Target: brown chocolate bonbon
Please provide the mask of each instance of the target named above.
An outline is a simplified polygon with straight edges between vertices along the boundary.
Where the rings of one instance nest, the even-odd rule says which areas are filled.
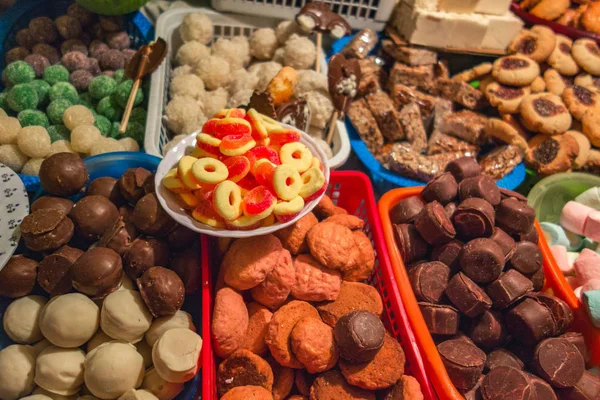
[[[449,335],[453,335],[458,332],[460,317],[458,310],[451,306],[420,302],[418,304],[426,324],[431,334]]]
[[[486,291],[490,298],[492,299],[494,308],[499,309],[503,309],[509,306],[529,292],[533,291],[533,285],[529,279],[517,271],[515,270],[508,270],[497,279],[486,287]]]
[[[367,311],[357,310],[345,315],[338,320],[334,328],[334,332],[335,340],[340,357],[351,363],[361,363],[371,361],[384,344],[385,328],[378,316]]]
[[[535,218],[535,210],[524,203],[514,198],[508,198],[501,201],[496,210],[496,224],[508,233],[520,235],[529,233],[533,226]]]
[[[409,279],[417,300],[432,303],[438,303],[444,294],[447,286],[450,274],[450,270],[445,264],[435,261],[422,263],[409,271]]]
[[[73,287],[78,291],[89,296],[91,299],[102,299],[117,289],[121,285],[123,274],[122,262],[121,258],[114,250],[100,247],[96,247],[89,250],[79,257],[72,267],[71,272],[73,283]]]
[[[447,164],[444,172],[449,172],[454,176],[455,180],[459,183],[467,178],[475,177],[481,174],[481,169],[479,165],[475,159],[471,157],[463,157],[458,159],[454,160]]]
[[[421,196],[425,202],[437,201],[443,205],[447,204],[455,199],[458,193],[458,185],[454,177],[451,173],[447,172],[429,181],[421,193]]]
[[[533,299],[526,298],[506,313],[505,319],[508,330],[512,333],[514,339],[526,345],[533,345],[550,336],[555,332],[556,328],[555,324],[549,309]]]
[[[88,187],[86,191],[86,196],[94,195],[98,195],[106,197],[118,207],[122,205],[125,201],[121,193],[119,188],[117,179],[110,177],[102,177],[93,180]]]
[[[492,370],[487,374],[482,383],[481,388],[483,399],[488,400],[504,400],[508,398],[514,399],[533,400],[537,399],[533,386],[526,373],[518,369],[508,366],[501,366]]]
[[[143,298],[151,313],[155,317],[166,316],[175,314],[183,305],[185,294],[184,284],[175,272],[162,267],[150,267],[137,281],[137,285]]]
[[[499,348],[494,350],[488,354],[486,359],[484,371],[489,371],[501,366],[508,366],[522,370],[524,369],[524,363],[518,357],[508,350],[503,348]]]
[[[81,191],[86,183],[89,179],[89,175],[86,167],[82,159],[78,154],[68,153],[57,153],[47,158],[42,162],[39,175],[41,186],[48,192],[57,196],[71,196]]]
[[[42,196],[32,203],[30,211],[34,212],[41,209],[45,209],[50,208],[55,209],[62,212],[66,215],[68,215],[72,208],[74,204],[71,200],[64,198],[57,197],[51,196]]]
[[[547,307],[549,310],[555,323],[556,329],[554,333],[556,335],[560,335],[566,332],[570,327],[574,317],[571,309],[567,304],[567,303],[555,296],[550,294],[540,292],[535,294],[535,299],[543,305]]]
[[[495,220],[495,212],[493,207],[487,200],[475,197],[464,199],[459,205],[453,215],[453,219],[454,226],[459,236],[467,240],[483,237],[490,237],[493,232]]]
[[[465,244],[458,240],[454,239],[446,243],[441,245],[434,248],[431,254],[432,261],[438,261],[443,263],[446,265],[454,272],[459,269],[459,265],[460,255]]]
[[[587,365],[588,361],[589,362],[591,355],[585,342],[583,334],[578,332],[568,332],[558,337],[565,339],[570,342],[576,346],[579,350]]]
[[[48,293],[52,295],[57,295],[69,293],[72,289],[72,284],[71,269],[76,261],[83,253],[83,251],[69,246],[63,246],[52,254],[47,256],[39,263],[37,280],[41,287]]]
[[[438,345],[437,347],[447,372],[452,382],[458,389],[469,390],[476,385],[483,370],[486,358],[485,353],[476,346],[464,340],[457,340],[456,339],[446,341]]]
[[[425,204],[419,196],[412,196],[398,202],[390,211],[390,218],[393,224],[404,224],[408,223],[413,222],[414,218],[422,211],[425,206]]]
[[[542,267],[543,261],[543,256],[537,244],[529,241],[519,241],[516,250],[509,262],[510,267],[526,275],[531,275],[538,271]]]
[[[137,236],[137,232],[134,225],[130,223],[126,223],[122,217],[119,217],[111,227],[107,228],[103,235],[101,237],[96,246],[110,248],[117,252],[122,257]]]
[[[32,291],[35,285],[36,280],[38,263],[36,261],[21,255],[14,255],[9,259],[4,268],[0,269],[0,296],[4,296],[12,298],[16,298],[29,295]]]
[[[133,241],[123,256],[123,268],[126,274],[132,279],[137,279],[148,269],[155,266],[167,267],[169,258],[169,248],[167,244],[161,240],[153,238],[149,238],[144,236],[140,236]]]
[[[123,196],[130,204],[135,205],[140,198],[145,194],[144,187],[145,182],[149,179],[153,179],[153,176],[151,172],[143,168],[134,168],[132,169],[128,169],[121,177],[118,181],[119,188]]]
[[[468,198],[474,197],[481,198],[489,202],[493,207],[499,204],[501,200],[500,190],[493,179],[485,175],[480,175],[462,180],[459,186],[459,191],[460,197],[463,201]]]
[[[426,242],[433,245],[437,245],[445,243],[451,240],[457,234],[450,220],[446,214],[441,204],[438,201],[434,201],[425,205],[425,207],[414,220],[415,229],[416,228]]]
[[[397,225],[394,225],[394,231],[396,243],[398,247],[404,262],[409,263],[424,258],[427,253],[427,244],[415,227],[411,224],[401,224]]]
[[[26,246],[33,251],[52,251],[68,243],[73,236],[74,226],[73,221],[63,213],[55,209],[41,209],[30,214],[23,218],[20,227],[22,236]]]
[[[473,343],[483,349],[489,350],[505,344],[508,338],[508,333],[504,321],[503,315],[495,311],[489,310],[484,312],[481,316],[471,321],[468,332]]]
[[[164,236],[173,229],[176,223],[163,208],[160,204],[155,193],[148,193],[139,200],[136,204],[133,215],[133,221],[137,228],[144,234],[154,236]]]
[[[460,265],[463,272],[470,278],[477,283],[481,284],[485,284],[493,281],[499,277],[504,267],[504,252],[493,240],[485,238],[479,238],[471,241],[466,244],[463,249],[460,260]]]
[[[509,235],[504,231],[501,228],[495,227],[492,234],[490,238],[497,243],[505,254],[505,262],[507,262],[513,255],[517,249],[515,240]]]
[[[557,396],[552,386],[542,379],[533,374],[528,373],[527,376],[533,385],[534,392],[536,393],[538,400],[558,400]]]
[[[117,207],[106,197],[98,195],[86,196],[79,200],[74,206],[69,215],[75,225],[77,231],[84,239],[92,241],[100,238],[106,230],[112,226],[119,217],[119,213]]]
[[[536,348],[532,365],[532,369],[542,378],[556,388],[567,388],[576,385],[583,375],[585,368],[584,360],[576,346],[562,338],[550,338],[540,342]]]
[[[453,276],[447,284],[446,293],[453,305],[466,315],[472,318],[481,314],[492,306],[492,301],[482,288],[465,275],[460,272]]]
[[[600,378],[587,371],[586,370],[581,378],[573,387],[562,389],[558,389],[557,392],[561,400],[596,400],[600,398]]]

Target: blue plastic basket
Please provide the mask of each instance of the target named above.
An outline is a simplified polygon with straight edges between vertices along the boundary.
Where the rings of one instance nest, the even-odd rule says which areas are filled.
[[[143,153],[133,152],[119,152],[103,154],[84,159],[90,175],[90,181],[99,177],[108,177],[119,178],[127,169],[132,168],[142,167],[155,172],[161,160],[160,158]],[[198,331],[201,332],[202,323],[201,302],[201,292],[200,290],[192,295],[186,296],[183,310],[191,314],[195,325]],[[176,398],[176,400],[193,400],[199,398],[201,391],[202,374],[198,373],[192,380],[186,383],[184,389]],[[2,325],[2,321],[5,310],[12,300],[4,297],[0,297],[0,350],[14,343],[6,334]],[[32,186],[28,187],[28,191],[35,192],[35,196],[30,197],[32,202],[40,196],[44,194],[42,189],[39,186],[39,179],[37,179],[37,186]],[[47,294],[37,287],[38,292],[32,293],[47,296]],[[25,177],[27,180],[32,181],[35,177]]]
[[[404,177],[383,167],[381,163],[374,157],[360,137],[350,120],[346,118],[345,122],[352,148],[357,156],[367,169],[376,190],[380,193],[385,193],[395,188],[402,187],[424,186],[425,182],[420,181]],[[514,170],[496,183],[501,187],[512,190],[516,189],[524,180],[526,173],[524,163],[520,163]],[[329,52],[328,57],[341,51],[354,35],[348,35],[334,42]],[[379,43],[373,50],[372,53],[376,53],[379,47]]]

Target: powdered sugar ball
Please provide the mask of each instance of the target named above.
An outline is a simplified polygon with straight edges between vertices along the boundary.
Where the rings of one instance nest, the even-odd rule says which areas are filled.
[[[244,67],[244,58],[243,54],[240,54],[237,44],[230,40],[222,38],[220,38],[212,45],[211,49],[213,54],[219,56],[223,57],[229,63],[231,71],[235,71]]]
[[[96,127],[92,125],[78,125],[71,133],[71,145],[74,150],[80,153],[89,154],[93,149],[93,148],[98,146],[101,139],[103,138],[100,131]]]
[[[124,151],[135,152],[139,152],[140,150],[139,143],[138,145],[137,141],[132,138],[128,137],[125,138],[121,139],[120,138],[119,142],[123,150]]]
[[[258,76],[255,74],[249,72],[245,69],[241,68],[231,74],[230,79],[227,83],[225,87],[230,95],[233,95],[238,92],[246,90],[254,90],[258,82]]]
[[[306,93],[315,90],[321,90],[328,91],[328,85],[327,76],[321,73],[319,73],[313,70],[302,70],[298,72],[298,83],[295,89],[296,96],[302,97]]]
[[[50,151],[47,156],[51,156],[51,155],[63,152],[76,153],[74,149],[72,147],[69,141],[65,140],[59,140],[52,143]]]
[[[308,38],[297,35],[292,35],[285,44],[284,64],[298,70],[311,68],[314,65],[316,57],[316,48],[314,43]]]
[[[270,28],[262,28],[257,30],[252,34],[250,42],[250,49],[251,55],[260,60],[269,60],[273,58],[274,53],[278,46],[277,38],[274,30]]]
[[[213,33],[213,25],[211,19],[203,13],[191,13],[185,17],[181,26],[180,27],[180,34],[184,42],[188,42],[196,40],[206,45],[212,41]]]
[[[177,134],[181,134],[186,133],[190,126],[197,125],[200,118],[203,115],[201,106],[196,99],[185,96],[178,96],[171,100],[165,109],[165,118],[169,129]]]
[[[174,78],[178,76],[185,75],[194,74],[194,69],[189,65],[184,65],[174,69],[171,74],[171,78]]]
[[[226,105],[227,108],[236,108],[245,105],[249,104],[250,99],[254,91],[255,90],[249,89],[245,89],[240,91],[235,92],[229,99]]]
[[[25,175],[35,176],[39,176],[39,172],[41,165],[44,160],[44,158],[30,158],[25,164],[21,170],[21,173]]]
[[[7,144],[15,142],[21,129],[21,125],[17,118],[9,117],[5,116],[0,118],[0,144]]]
[[[90,155],[95,155],[114,152],[124,151],[122,144],[117,140],[113,138],[106,138],[102,137],[100,141],[92,146],[90,150]]]
[[[18,146],[15,144],[5,144],[0,146],[0,163],[4,164],[16,172],[20,172],[24,165],[28,161],[29,157],[19,150]]]
[[[50,152],[51,141],[50,137],[46,129],[41,126],[28,126],[21,129],[17,139],[17,144],[20,150],[29,157],[41,158],[46,156]]]
[[[229,79],[230,71],[229,63],[223,57],[212,55],[200,61],[196,69],[196,73],[204,82],[206,88],[211,90],[216,89],[224,85],[227,81]]]
[[[92,113],[89,109],[84,106],[80,105],[76,105],[69,108],[64,112],[63,116],[63,120],[64,124],[68,129],[72,131],[77,127],[81,125],[92,125],[95,121],[94,117]]]
[[[231,40],[237,47],[239,52],[239,56],[243,59],[243,66],[247,66],[251,59],[250,50],[250,44],[248,38],[241,36],[235,36]]]
[[[272,62],[273,61],[282,64],[284,63],[285,49],[285,47],[280,47],[275,51]]]
[[[170,85],[169,92],[171,98],[175,98],[177,96],[187,96],[191,97],[195,99],[200,99],[204,92],[204,84],[202,80],[198,76],[189,74],[191,75],[181,75],[173,78]]]
[[[326,155],[328,159],[333,157],[333,153],[331,148],[324,139],[315,139],[316,142]]]
[[[283,21],[277,26],[276,31],[276,36],[278,41],[280,45],[284,45],[289,38],[293,33],[298,35],[305,34],[298,24],[293,20],[286,20],[288,21]]]
[[[179,65],[188,65],[194,67],[203,59],[210,56],[210,49],[200,42],[198,41],[189,41],[191,42],[184,43],[179,49],[176,54],[176,63]]]
[[[282,65],[276,62],[268,61],[270,62],[257,63],[252,66],[247,70],[251,73],[256,73],[258,80],[256,87],[257,90],[262,91],[266,90],[269,83],[282,67]]]
[[[202,101],[204,106],[204,114],[207,118],[211,118],[219,111],[225,108],[227,104],[228,98],[228,91],[224,88],[218,88],[216,90],[204,93]]]
[[[310,124],[321,128],[325,128],[333,112],[333,105],[328,92],[321,90],[318,90],[305,93],[303,97],[305,98],[311,112],[311,120]]]

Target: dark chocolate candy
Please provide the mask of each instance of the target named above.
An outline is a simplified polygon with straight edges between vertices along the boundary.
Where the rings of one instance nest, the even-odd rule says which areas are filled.
[[[197,250],[193,248],[184,250],[183,252],[173,254],[169,263],[169,268],[177,273],[184,283],[186,296],[187,295],[194,293],[201,287],[201,267],[200,256]]]
[[[425,205],[425,208],[418,214],[414,221],[414,225],[426,242],[432,245],[439,245],[448,242],[457,234],[450,220],[446,214],[442,205],[438,201],[434,201]]]
[[[492,304],[492,300],[488,296],[482,288],[465,275],[459,272],[451,278],[447,285],[446,293],[452,304],[468,317],[474,318],[490,308]]]
[[[457,202],[450,202],[444,206],[444,209],[449,218],[452,220],[453,216],[456,211],[458,206],[456,203]]]
[[[185,290],[183,282],[175,272],[162,267],[152,267],[145,271],[141,277],[136,280],[138,288],[149,310],[154,317],[166,316],[175,314],[182,306],[185,298]]]
[[[346,113],[354,97],[356,97],[358,85],[361,77],[361,71],[359,63],[357,59],[349,58],[347,60],[343,54],[339,53],[331,57],[328,64],[328,83],[329,93],[331,97],[334,108],[342,115]]]
[[[55,209],[41,209],[30,214],[23,218],[20,227],[21,233],[26,246],[33,251],[52,251],[68,243],[73,235],[74,227],[73,221],[63,213]]]
[[[531,275],[538,271],[542,267],[543,261],[542,253],[536,243],[525,241],[519,241],[517,245],[516,251],[509,261],[509,266],[526,275]]]
[[[478,175],[478,176],[467,178],[461,181],[459,187],[459,192],[461,200],[474,197],[481,198],[489,202],[493,207],[499,204],[501,200],[501,196],[500,191],[495,181],[491,178],[485,175]]]
[[[537,400],[558,400],[554,390],[549,384],[542,379],[533,374],[527,373],[527,376],[533,385],[533,389],[537,396]]]
[[[535,350],[534,359],[531,367],[536,373],[536,374],[556,388],[566,388],[574,386],[581,378],[585,370],[585,364],[584,360],[576,346],[562,338],[550,338],[542,341],[538,344]]]
[[[71,270],[73,286],[77,291],[87,295],[93,299],[102,299],[117,289],[121,284],[123,273],[122,262],[121,258],[114,250],[100,247],[95,247],[82,254],[74,264]]]
[[[533,228],[535,217],[535,210],[526,204],[514,198],[508,198],[501,201],[496,211],[496,224],[508,233],[517,235],[526,234]]]
[[[460,255],[464,246],[464,244],[458,240],[453,239],[447,243],[441,245],[434,248],[431,254],[432,261],[438,261],[443,263],[449,267],[453,272],[459,269],[459,265]]]
[[[63,246],[52,254],[47,256],[39,263],[37,280],[41,287],[48,293],[52,295],[57,295],[69,293],[72,289],[72,284],[71,269],[76,261],[84,252],[81,250],[67,246]]]
[[[476,346],[464,340],[448,340],[438,345],[437,347],[449,377],[456,388],[466,390],[472,389],[477,383],[482,373],[485,364],[486,356],[484,352]]]
[[[169,259],[169,246],[163,241],[158,239],[141,236],[133,241],[123,256],[123,268],[128,277],[134,280],[138,278],[148,269],[154,266],[167,267]]]
[[[506,313],[505,318],[507,327],[514,339],[526,345],[534,345],[553,334],[556,330],[555,324],[549,309],[533,299],[526,298]]]
[[[469,336],[474,343],[483,349],[488,350],[501,346],[507,341],[508,335],[503,315],[495,311],[487,310],[481,316],[471,321],[468,331]]]
[[[600,378],[589,372],[586,370],[580,380],[572,388],[558,389],[556,390],[561,400],[596,400],[600,399]]]
[[[566,332],[571,326],[574,317],[571,308],[562,300],[550,294],[540,292],[535,294],[534,296],[537,301],[548,308],[554,320],[556,328],[554,335],[560,335]]]
[[[162,237],[172,230],[176,223],[163,208],[160,204],[155,193],[149,193],[142,197],[136,204],[133,215],[133,221],[138,230],[147,235]]]
[[[498,244],[503,251],[505,255],[505,263],[512,257],[515,252],[517,248],[516,243],[513,238],[500,228],[495,227],[492,234],[490,238]]]
[[[122,205],[125,201],[121,193],[119,188],[117,179],[110,177],[103,177],[95,179],[91,182],[86,191],[86,196],[94,195],[98,195],[106,197],[118,207]]]
[[[568,332],[558,337],[565,339],[570,342],[576,346],[582,355],[586,364],[590,361],[591,355],[585,342],[583,334],[578,332]]]
[[[50,208],[55,209],[62,212],[66,215],[68,215],[72,208],[74,204],[71,200],[64,198],[57,197],[51,196],[42,196],[32,203],[31,208],[31,213],[41,209],[45,209]]]
[[[422,211],[425,206],[425,204],[419,196],[412,196],[398,202],[390,211],[390,220],[395,224],[404,224],[408,223],[413,222],[414,218]]]
[[[321,33],[329,33],[336,28],[340,31],[338,37],[341,37],[350,34],[351,28],[347,21],[340,15],[332,11],[328,4],[317,2],[309,2],[304,5],[296,16],[296,20],[299,25]]]
[[[7,262],[4,268],[0,269],[0,296],[4,296],[12,298],[16,298],[29,295],[32,291],[35,285],[36,280],[38,263],[35,261],[22,255],[13,255]]]
[[[486,238],[479,238],[471,241],[466,244],[463,249],[460,260],[460,265],[463,272],[470,278],[477,283],[481,284],[485,284],[493,281],[499,277],[504,267],[504,253],[500,247],[493,240]]]
[[[545,273],[544,268],[540,268],[538,271],[533,274],[529,275],[526,275],[531,281],[533,285],[534,289],[534,291],[538,291],[542,290],[543,287],[545,282]]]
[[[534,356],[534,352],[535,348],[532,346],[525,345],[521,343],[514,340],[512,340],[504,347],[510,351],[518,357],[524,364],[526,366],[530,365],[532,361]]]
[[[166,239],[170,249],[177,251],[187,249],[192,246],[198,240],[199,234],[189,229],[182,225],[177,224],[175,228],[167,235]]]
[[[476,385],[471,389],[467,391],[461,390],[459,390],[466,400],[482,400],[482,396],[480,388],[482,383],[485,376],[481,375]],[[399,400],[403,400],[405,399],[401,399]]]
[[[409,271],[409,278],[413,291],[418,301],[434,303],[438,303],[442,297],[447,286],[450,273],[450,269],[445,264],[435,261],[422,263]]]
[[[112,226],[119,217],[119,213],[117,207],[106,197],[98,195],[86,196],[79,200],[74,206],[69,215],[76,227],[78,234],[82,235],[84,239],[92,241],[99,239],[106,230]]]
[[[532,227],[528,233],[519,235],[518,236],[519,241],[528,241],[537,244],[539,240],[539,234],[535,226],[532,226]]]
[[[533,290],[533,285],[529,279],[517,271],[515,270],[508,270],[497,279],[486,287],[486,291],[493,302],[493,307],[497,309],[503,309],[514,303],[525,295]]]
[[[256,111],[273,119],[277,119],[277,114],[274,105],[274,101],[271,95],[268,91],[262,91],[255,90],[252,95],[248,107],[249,109],[252,108],[256,110]]]
[[[311,114],[306,100],[302,98],[298,98],[279,105],[276,110],[277,120],[285,124],[291,125],[302,131],[307,132],[309,127]]]
[[[137,236],[137,231],[135,227],[132,223],[126,223],[122,217],[119,217],[112,226],[107,229],[106,230],[98,242],[97,247],[106,247],[115,251],[122,257],[128,248],[129,248],[133,241]]]
[[[444,172],[450,172],[458,183],[462,182],[465,179],[475,177],[481,175],[481,169],[479,165],[475,159],[471,157],[464,157],[454,160],[447,164]]]
[[[428,247],[426,242],[420,235],[416,228],[411,224],[400,224],[398,225],[394,225],[394,230],[396,242],[404,262],[409,263],[424,258],[427,253]]]
[[[78,154],[70,153],[57,153],[45,159],[41,164],[39,176],[41,186],[48,192],[57,196],[71,196],[76,194],[81,191],[89,179],[88,171],[82,159]]]
[[[458,185],[453,175],[447,172],[429,181],[421,193],[421,196],[425,202],[437,201],[443,205],[448,204],[456,198],[458,191]]]
[[[538,400],[532,383],[525,372],[509,366],[501,366],[492,370],[487,374],[482,383],[481,388],[483,399],[488,400],[504,400],[511,399],[518,400]]]
[[[500,188],[500,191],[502,199],[509,198],[514,198],[520,201],[527,203],[527,197],[526,197],[521,194],[511,190],[503,188]]]
[[[501,366],[508,366],[522,370],[524,369],[524,363],[518,357],[508,350],[502,348],[498,348],[489,353],[487,356],[484,369],[485,372],[489,371]]]
[[[143,168],[135,168],[131,169],[128,169],[121,177],[118,181],[120,191],[122,195],[130,204],[135,205],[140,198],[145,194],[144,185],[147,179],[153,179],[153,174],[149,171]]]
[[[344,315],[337,322],[334,328],[334,332],[335,340],[340,357],[351,363],[361,363],[371,361],[379,351],[383,345],[385,333],[385,328],[379,317],[367,311],[357,310]]]
[[[458,331],[460,317],[458,311],[454,307],[429,303],[419,302],[418,304],[426,324],[431,334],[450,335],[455,335]]]
[[[459,205],[453,215],[453,220],[454,226],[459,236],[467,240],[483,237],[490,237],[494,228],[495,212],[493,207],[487,200],[475,197],[464,199]]]

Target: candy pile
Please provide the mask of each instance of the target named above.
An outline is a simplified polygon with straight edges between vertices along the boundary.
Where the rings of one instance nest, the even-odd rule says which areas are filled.
[[[294,219],[302,210],[306,202],[316,199],[324,192],[327,186],[320,162],[305,144],[300,143],[301,133],[295,130],[283,128],[278,122],[251,109],[246,113],[243,109],[224,109],[204,124],[196,139],[196,146],[191,155],[181,157],[176,168],[169,171],[162,180],[163,185],[178,196],[184,209],[191,210],[193,218],[212,227],[236,230],[248,230]]]
[[[186,295],[200,288],[199,255],[196,247],[197,235],[174,222],[161,208],[154,192],[153,173],[142,168],[128,170],[118,179],[103,177],[93,180],[77,202],[64,198],[82,192],[90,176],[80,156],[70,153],[58,153],[43,161],[40,176],[42,187],[50,194],[39,198],[31,206],[31,214],[24,218],[20,227],[25,248],[22,254],[13,256],[0,272],[0,295],[15,299],[3,313],[3,327],[9,337],[17,343],[0,351],[0,398],[8,400],[19,399],[33,392],[53,398],[57,396],[91,395],[101,399],[173,399],[183,388],[183,384],[196,374],[202,339],[197,335],[190,315],[180,310]]]
[[[404,260],[413,290],[426,324],[438,344],[437,348],[452,383],[469,399],[502,399],[508,393],[514,394],[514,398],[526,398],[535,392],[539,399],[594,399],[600,397],[600,378],[585,370],[589,355],[582,333],[568,332],[573,320],[573,312],[565,302],[554,296],[540,291],[544,283],[543,256],[537,245],[538,237],[534,224],[536,212],[526,204],[526,198],[514,192],[498,188],[492,179],[481,174],[480,166],[471,158],[462,158],[448,164],[446,172],[430,182],[423,190],[420,197],[414,196],[400,201],[389,213],[395,225],[396,242]]]
[[[382,300],[376,289],[362,282],[369,278],[374,268],[375,256],[370,240],[363,231],[364,221],[334,205],[326,195],[314,210],[289,227],[270,235],[219,242],[225,253],[217,280],[212,322],[212,333],[215,352],[223,359],[217,370],[217,391],[222,400],[245,400],[251,398],[266,400],[304,400],[375,399],[376,394],[386,399],[423,399],[419,383],[412,377],[404,374],[405,357],[402,347],[386,330],[380,319],[383,312]]]

